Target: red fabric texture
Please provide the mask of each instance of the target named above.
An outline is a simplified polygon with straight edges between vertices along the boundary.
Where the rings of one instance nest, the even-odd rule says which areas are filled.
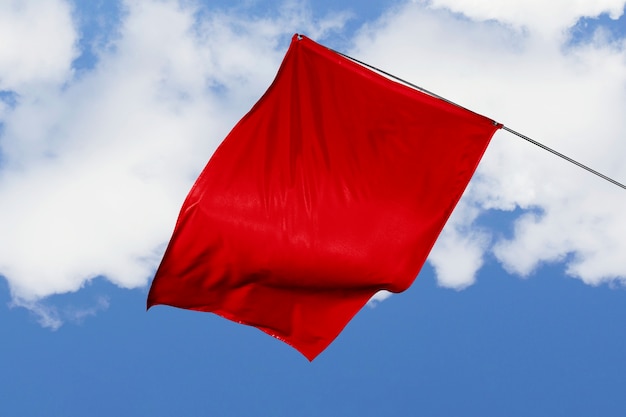
[[[471,178],[494,132],[500,127],[491,120],[388,79],[304,37],[295,36],[274,81],[265,94],[224,139],[200,175],[184,203],[172,237],[148,294],[148,307],[159,304],[214,313],[234,321],[255,327],[289,344],[311,360],[321,353],[376,292],[383,289],[395,292],[405,291],[416,278],[434,243]]]

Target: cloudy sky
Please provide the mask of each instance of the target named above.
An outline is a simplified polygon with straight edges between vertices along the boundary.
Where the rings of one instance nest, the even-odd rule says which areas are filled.
[[[626,184],[626,21],[623,0],[486,1],[434,0],[363,2],[343,0],[269,2],[212,0],[0,0],[0,332],[0,415],[64,415],[389,415],[620,415],[626,407],[626,291],[626,192],[504,131],[497,132],[475,176],[412,288],[401,295],[384,296],[360,313],[332,345],[311,364],[292,349],[262,333],[212,315],[159,307],[145,313],[146,292],[172,231],[182,200],[218,144],[270,85],[293,34],[297,32],[432,91],[533,138]]]

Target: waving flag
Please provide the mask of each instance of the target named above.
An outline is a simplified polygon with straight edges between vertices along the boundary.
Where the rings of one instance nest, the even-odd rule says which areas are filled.
[[[484,117],[391,80],[302,36],[295,35],[274,82],[246,116],[236,125],[213,155],[184,202],[172,238],[149,291],[148,307],[159,304],[214,313],[234,321],[255,327],[295,347],[311,361],[325,349],[376,292],[383,289],[395,292],[405,291],[416,278],[434,243],[471,178],[491,138],[500,125]]]

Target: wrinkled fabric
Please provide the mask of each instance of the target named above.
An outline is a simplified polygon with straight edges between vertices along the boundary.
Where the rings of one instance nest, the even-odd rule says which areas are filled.
[[[149,291],[148,307],[159,304],[215,313],[230,320],[255,327],[291,345],[311,361],[322,352],[376,292],[383,289],[395,292],[405,291],[417,276],[443,226],[463,193],[495,131],[500,127],[490,119],[394,82],[304,37],[295,36],[274,81],[265,94],[224,139],[200,175],[183,205],[173,235]]]

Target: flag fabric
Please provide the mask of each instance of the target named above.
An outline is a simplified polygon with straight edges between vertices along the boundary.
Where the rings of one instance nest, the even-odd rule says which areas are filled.
[[[148,307],[159,304],[214,313],[236,322],[253,326],[293,346],[311,361],[326,348],[378,290],[405,291],[415,279],[448,218],[463,193],[495,131],[501,126],[492,120],[389,79],[301,35],[295,35],[272,85],[250,111],[240,120],[214,153],[184,202],[173,235],[153,281],[147,300]]]

